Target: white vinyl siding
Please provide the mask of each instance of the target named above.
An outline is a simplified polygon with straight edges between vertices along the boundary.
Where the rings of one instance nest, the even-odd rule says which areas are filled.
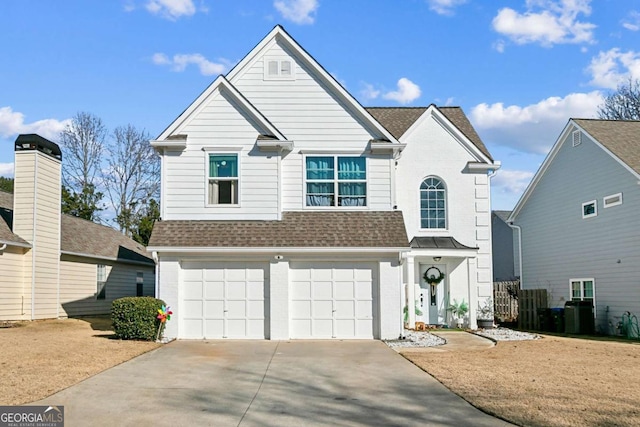
[[[17,320],[28,319],[30,315],[31,303],[31,295],[30,291],[31,283],[26,284],[24,266],[26,258],[29,253],[21,248],[7,247],[0,256],[0,320]]]
[[[278,158],[270,153],[262,153],[255,149],[256,139],[261,130],[248,119],[248,115],[226,98],[224,93],[216,90],[212,95],[185,125],[179,131],[188,135],[188,142],[185,151],[167,151],[164,156],[163,166],[164,170],[163,219],[201,220],[238,219],[256,220],[261,219],[276,219],[278,215]],[[209,206],[207,198],[208,174],[208,153],[227,154],[229,152],[219,150],[220,147],[231,147],[238,156],[240,166],[239,177],[238,205],[217,205]]]

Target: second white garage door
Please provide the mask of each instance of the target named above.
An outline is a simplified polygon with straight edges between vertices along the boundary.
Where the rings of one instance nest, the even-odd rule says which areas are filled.
[[[375,338],[375,312],[376,302],[374,297],[377,285],[375,263],[316,263],[292,263],[290,273],[290,333],[292,338],[317,338],[370,339]]]
[[[265,298],[266,292],[265,265],[260,263],[183,262],[182,266],[181,311],[181,338],[246,338],[265,339]]]

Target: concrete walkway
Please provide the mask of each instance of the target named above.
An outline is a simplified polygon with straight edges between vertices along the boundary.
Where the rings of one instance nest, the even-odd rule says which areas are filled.
[[[446,344],[440,346],[428,347],[418,347],[396,348],[399,353],[418,352],[448,352],[471,351],[484,350],[495,346],[495,342],[489,339],[470,333],[462,331],[454,331],[439,330],[430,332],[433,334],[446,340]]]
[[[381,341],[225,341],[177,341],[108,370],[34,404],[39,405],[64,405],[66,426],[279,426],[505,426],[509,424],[481,412],[450,391],[432,377],[393,351]]]

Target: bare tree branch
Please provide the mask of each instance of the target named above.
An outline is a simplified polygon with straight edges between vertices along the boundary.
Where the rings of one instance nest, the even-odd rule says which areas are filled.
[[[100,176],[102,156],[107,130],[99,117],[87,112],[79,112],[71,119],[71,123],[67,125],[60,135],[60,141],[63,147],[63,184],[76,193],[81,193],[87,185],[97,185],[96,179]]]
[[[143,130],[139,131],[133,125],[129,125],[116,128],[113,133],[113,141],[106,146],[108,166],[104,172],[104,184],[113,209],[116,215],[115,220],[121,231],[130,236],[137,219],[152,198],[158,199],[160,184],[160,160],[149,143],[150,135]]]
[[[605,97],[604,103],[598,108],[598,115],[601,119],[618,120],[640,120],[640,80],[634,80],[630,78],[626,83],[619,85],[616,91]]]

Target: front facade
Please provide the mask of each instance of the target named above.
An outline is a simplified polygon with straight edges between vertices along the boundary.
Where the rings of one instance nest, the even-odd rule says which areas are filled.
[[[0,321],[29,320],[110,313],[112,300],[125,296],[153,295],[155,280],[154,262],[140,245],[113,229],[61,213],[61,167],[62,153],[57,145],[37,135],[20,135],[15,144],[15,162],[14,195],[0,190]]]
[[[571,119],[508,219],[516,226],[522,256],[521,281],[523,289],[547,288],[550,307],[563,307],[566,302],[572,300],[591,301],[595,308],[595,323],[598,333],[615,334],[624,311],[640,315],[640,289],[637,278],[640,274],[640,230],[637,213],[640,206],[640,167],[639,148],[640,122]]]
[[[463,263],[474,283],[460,292],[477,299],[478,283],[475,267],[472,276],[466,259],[479,257],[474,214],[470,222],[454,212],[476,208],[476,195],[488,204],[488,196],[476,191],[476,183],[488,191],[487,166],[492,160],[433,106],[415,113],[405,108],[385,123],[374,109],[365,109],[278,25],[229,74],[220,77],[152,143],[162,157],[162,221],[156,223],[148,248],[158,260],[158,296],[171,305],[178,321],[167,324],[166,336],[182,338],[345,338],[380,339],[397,338],[403,331],[403,308],[416,297],[418,257],[436,256],[433,248],[413,249],[409,241],[414,237],[438,237],[451,244],[453,229],[465,229],[455,237],[469,242],[456,250],[438,252],[448,276]],[[414,141],[424,138],[434,115],[448,124],[456,138],[449,148],[458,156],[448,170],[432,167],[433,174],[451,186],[446,223],[441,227],[435,205],[425,223],[434,220],[433,227],[421,227],[420,182],[431,176],[424,173],[417,179],[405,154]],[[406,123],[408,113],[416,131],[389,129],[399,122]],[[446,174],[464,169],[471,162],[473,171],[461,177]],[[415,147],[411,155],[424,155],[425,147]],[[417,200],[405,198],[409,187]]]

